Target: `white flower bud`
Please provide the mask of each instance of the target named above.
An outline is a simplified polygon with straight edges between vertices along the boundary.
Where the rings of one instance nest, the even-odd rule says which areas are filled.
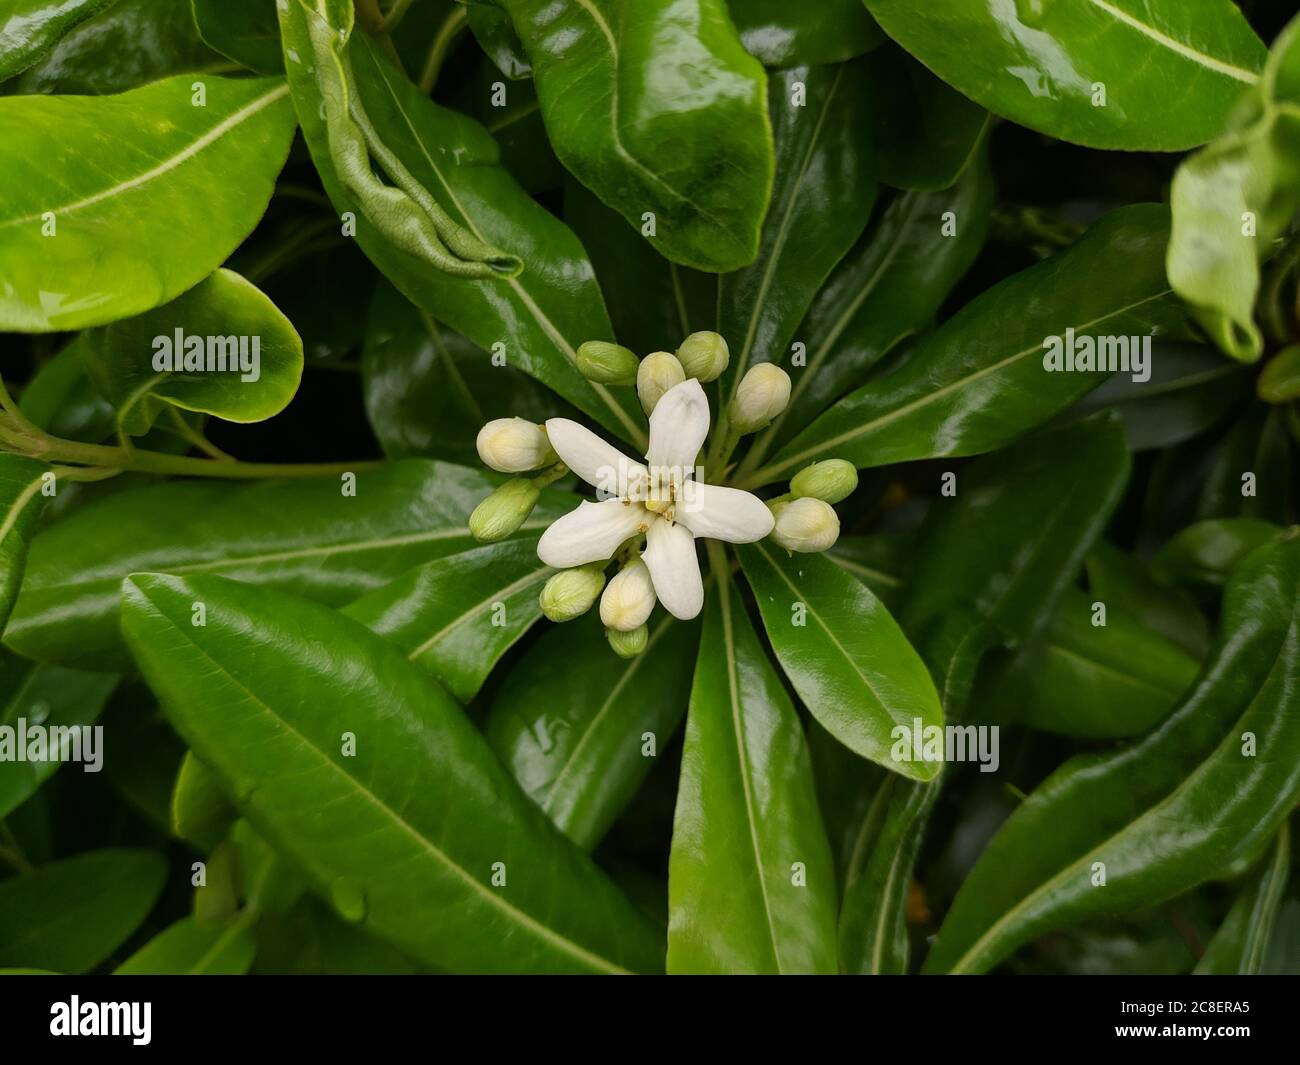
[[[790,482],[790,493],[796,497],[813,497],[831,504],[837,503],[848,497],[856,489],[858,482],[857,472],[852,463],[841,459],[832,459],[813,463],[798,473]]]
[[[787,372],[772,363],[758,363],[750,368],[739,383],[732,409],[732,423],[739,432],[752,432],[765,426],[785,409],[789,402],[791,391],[791,382]]]
[[[729,350],[726,340],[720,334],[710,331],[701,331],[690,334],[677,349],[676,356],[683,367],[687,377],[695,378],[704,383],[715,380],[723,373],[729,362]]]
[[[535,506],[540,495],[540,490],[531,480],[516,478],[502,484],[477,506],[469,518],[468,525],[472,535],[481,542],[495,542],[511,535],[520,528]]]
[[[476,444],[480,458],[490,468],[503,473],[520,473],[536,469],[556,459],[542,427],[525,419],[516,417],[496,419],[485,424],[478,433]]]
[[[648,643],[648,628],[643,625],[626,633],[615,629],[606,629],[606,635],[611,647],[618,656],[625,659],[636,657],[644,651]]]
[[[600,618],[607,628],[623,632],[629,632],[643,626],[657,602],[648,567],[638,558],[620,571],[606,586],[600,602]]]
[[[772,508],[775,518],[775,526],[771,536],[779,545],[793,552],[809,553],[825,551],[837,541],[840,530],[839,518],[833,508],[825,501],[813,498],[801,498],[793,501],[780,503]]]
[[[686,380],[686,374],[677,358],[668,352],[656,352],[644,357],[638,368],[636,378],[638,395],[642,406],[647,416],[652,413],[659,400],[667,391]]]
[[[594,563],[586,566],[559,571],[548,580],[539,596],[539,604],[544,615],[553,622],[566,622],[585,614],[595,603],[605,583],[603,568],[606,563]]]
[[[598,341],[588,341],[579,346],[576,353],[576,360],[579,371],[589,380],[599,383],[613,385],[629,385],[635,382],[638,369],[638,357],[629,349],[613,343]]]

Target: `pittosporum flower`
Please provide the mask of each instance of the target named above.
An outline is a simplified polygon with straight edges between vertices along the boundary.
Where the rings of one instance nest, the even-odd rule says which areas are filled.
[[[756,541],[771,533],[775,521],[769,508],[754,495],[737,489],[703,483],[697,475],[696,460],[710,427],[709,403],[698,380],[689,379],[669,389],[655,405],[649,420],[649,442],[645,464],[633,461],[579,423],[558,417],[546,421],[546,433],[560,460],[582,479],[598,489],[602,502],[582,502],[577,509],[554,522],[541,537],[537,554],[545,564],[560,568],[576,567],[611,558],[624,543],[644,535],[646,544],[641,556],[657,599],[677,619],[697,617],[703,604],[703,583],[694,541],[698,536],[741,544]],[[645,620],[634,621],[647,604],[632,575],[626,578],[610,605],[611,616],[635,629]]]

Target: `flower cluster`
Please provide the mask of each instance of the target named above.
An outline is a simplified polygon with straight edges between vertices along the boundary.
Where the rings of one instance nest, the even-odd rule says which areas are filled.
[[[591,341],[578,348],[578,367],[588,379],[608,385],[634,385],[649,420],[649,440],[644,463],[627,456],[586,427],[567,418],[551,418],[543,426],[518,418],[497,419],[484,425],[477,438],[478,455],[495,471],[517,474],[541,471],[536,477],[511,479],[493,492],[470,516],[470,529],[479,540],[496,541],[514,533],[531,512],[543,488],[571,472],[596,489],[597,502],[586,501],[551,524],[537,543],[540,561],[559,570],[541,591],[540,608],[552,621],[567,621],[587,613],[597,602],[612,648],[624,657],[641,653],[648,639],[647,621],[657,602],[678,619],[696,618],[703,606],[704,583],[694,542],[702,537],[741,545],[768,537],[790,551],[825,551],[839,538],[839,522],[832,505],[848,496],[858,484],[853,466],[838,459],[813,464],[793,478],[789,493],[765,502],[747,491],[706,481],[702,459],[711,424],[710,406],[703,385],[721,376],[730,358],[725,340],[716,333],[704,332],[690,335],[675,353],[655,352],[642,359],[620,345]],[[789,375],[773,364],[760,362],[743,375],[729,408],[720,469],[737,438],[765,427],[785,409],[790,397]],[[618,570],[607,582],[606,571],[612,561]]]

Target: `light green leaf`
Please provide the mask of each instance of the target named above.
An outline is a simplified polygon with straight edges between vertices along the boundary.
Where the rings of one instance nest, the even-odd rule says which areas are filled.
[[[3,634],[23,581],[29,547],[40,515],[49,499],[43,489],[55,483],[50,467],[43,463],[12,454],[0,454],[0,634]]]
[[[114,975],[244,975],[251,967],[257,947],[253,915],[249,912],[224,923],[204,924],[191,917],[182,918],[157,935],[133,954],[114,971]]]
[[[214,850],[227,835],[231,826],[237,818],[237,812],[230,804],[215,773],[202,763],[191,751],[187,751],[177,774],[171,800],[171,827],[174,834],[206,852]]]

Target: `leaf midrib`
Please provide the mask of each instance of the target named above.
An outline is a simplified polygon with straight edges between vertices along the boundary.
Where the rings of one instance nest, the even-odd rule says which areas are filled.
[[[1173,38],[1105,0],[1088,0],[1095,7],[1109,15],[1118,22],[1131,28],[1170,51],[1183,57],[1198,65],[1243,83],[1252,85],[1258,83],[1259,75],[1253,72],[1206,54]]]

